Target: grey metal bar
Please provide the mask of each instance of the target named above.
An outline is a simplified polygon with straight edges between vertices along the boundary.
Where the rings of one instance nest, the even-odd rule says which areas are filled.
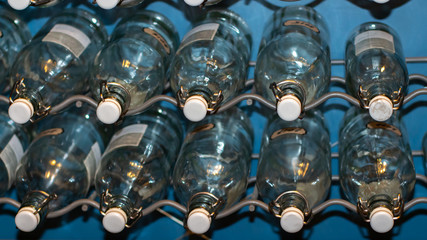
[[[154,203],[145,209],[142,210],[142,212],[143,216],[151,213],[157,209],[165,206],[170,206],[176,209],[185,214],[186,214],[187,210],[187,208],[180,204],[174,201],[170,200],[161,200],[155,203]]]
[[[165,101],[171,103],[176,106],[177,106],[177,102],[175,98],[165,95],[158,95],[148,100],[143,104],[137,108],[126,113],[126,116],[133,115],[137,114],[145,110],[155,103],[162,101]]]
[[[345,85],[346,83],[345,79],[341,77],[336,76],[332,76],[331,78],[331,82],[335,82]]]
[[[4,102],[5,103],[9,103],[9,98],[5,96],[1,95],[0,96],[0,101]]]
[[[3,197],[1,198],[0,199],[0,204],[8,204],[16,208],[19,208],[21,205],[21,203],[11,198]]]
[[[65,100],[52,108],[50,111],[51,114],[54,114],[59,112],[71,104],[79,101],[87,103],[93,107],[96,108],[98,104],[97,103],[97,102],[90,97],[83,95],[75,95]]]
[[[413,199],[410,201],[406,203],[405,202],[404,208],[404,212],[408,211],[411,208],[418,204],[423,203],[427,203],[427,197],[419,197],[421,198],[417,198]]]
[[[89,199],[82,199],[75,201],[69,205],[61,209],[47,214],[47,218],[54,218],[62,216],[80,206],[85,205],[93,207],[97,209],[99,209],[99,203],[93,200]]]
[[[327,100],[333,98],[339,98],[343,99],[356,106],[360,106],[360,105],[359,101],[355,98],[345,93],[341,92],[330,92],[322,96],[312,103],[308,105],[305,106],[305,110],[309,110],[315,108],[323,103]]]
[[[274,110],[276,109],[276,105],[263,98],[263,97],[257,94],[252,94],[248,93],[246,94],[242,94],[236,97],[219,108],[217,112],[221,112],[225,111],[235,105],[244,100],[248,99],[252,99],[257,101],[269,108]]]
[[[427,95],[427,88],[423,88],[415,90],[414,91],[410,93],[406,96],[405,97],[403,101],[403,104],[405,104],[413,99],[418,96],[423,95]]]
[[[242,208],[246,206],[250,206],[252,205],[258,207],[259,207],[265,211],[268,212],[268,205],[265,203],[261,201],[257,200],[243,200],[230,208],[219,213],[218,214],[216,218],[219,219],[226,217],[233,214],[238,211]]]
[[[339,205],[343,206],[351,211],[356,212],[357,212],[357,207],[353,204],[345,200],[341,199],[331,199],[322,203],[316,207],[312,209],[313,216],[321,212],[330,206],[335,205]]]

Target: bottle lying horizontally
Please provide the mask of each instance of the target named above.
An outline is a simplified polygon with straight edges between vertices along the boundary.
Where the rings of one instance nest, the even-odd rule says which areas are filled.
[[[31,41],[18,55],[10,71],[11,83],[15,85],[11,93],[11,104],[9,108],[9,117],[17,123],[25,123],[30,120],[34,121],[33,115],[39,118],[47,115],[52,105],[58,104],[73,95],[86,93],[89,89],[88,78],[88,69],[96,54],[106,42],[107,34],[104,27],[95,16],[88,12],[80,9],[67,9],[49,20],[34,37]]]
[[[204,16],[203,20],[199,21],[192,30],[185,35],[171,65],[171,87],[173,91],[177,96],[178,103],[183,109],[184,114],[186,118],[192,121],[199,121],[203,119],[208,112],[213,113],[218,109],[220,105],[228,101],[238,94],[244,87],[247,66],[249,59],[252,39],[251,39],[249,26],[240,16],[228,10],[211,10]]]
[[[403,214],[404,205],[414,190],[415,180],[415,171],[407,134],[404,124],[397,114],[393,114],[386,122],[379,122],[372,119],[368,113],[362,109],[353,107],[345,114],[340,130],[339,148],[340,162],[339,168],[341,185],[346,196],[352,203],[357,204],[359,213],[365,221],[369,222],[373,230],[380,233],[390,232],[394,224],[394,220],[399,218]]]
[[[329,142],[329,134],[321,111],[308,111],[304,118],[292,122],[284,121],[276,115],[269,120],[263,136],[257,173],[257,187],[263,200],[271,204],[269,206],[271,212],[275,215],[280,218],[280,223],[283,229],[288,232],[293,233],[300,231],[304,224],[310,220],[312,208],[322,202],[327,196],[331,183],[331,150]]]
[[[16,227],[22,231],[29,232],[34,230],[45,218],[48,212],[62,208],[74,201],[85,197],[93,180],[97,166],[110,132],[105,126],[97,125],[95,112],[84,104],[81,108],[74,107],[63,113],[49,117],[40,122],[37,135],[24,155],[16,173],[16,187],[18,195],[22,202],[15,219]]]
[[[139,4],[143,2],[145,0],[89,0],[90,3],[96,3],[100,8],[105,9],[112,9],[116,7],[124,7],[124,8],[137,6]]]
[[[31,35],[28,28],[26,23],[22,21],[20,17],[12,12],[0,7],[0,92],[5,91],[5,89],[9,84],[7,80],[9,77],[9,70],[15,58],[18,53],[31,39]]]
[[[129,110],[133,110],[150,98],[161,93],[163,90],[168,78],[168,71],[171,60],[179,44],[179,37],[172,23],[164,16],[155,12],[142,10],[137,12],[130,17],[122,20],[116,27],[111,36],[110,42],[106,45],[96,57],[92,66],[91,71],[90,83],[92,92],[95,97],[99,102],[97,110],[97,115],[100,120],[107,124],[111,124],[115,122],[125,113]]]
[[[346,61],[346,83],[348,92],[355,97],[359,99],[361,107],[369,110],[371,117],[378,121],[385,121],[390,118],[394,110],[398,109],[401,105],[409,83],[408,72],[406,65],[401,43],[397,34],[392,28],[382,23],[370,22],[358,26],[352,33],[347,41],[345,63]]]
[[[59,3],[64,0],[7,0],[9,5],[16,10],[21,10],[25,9],[30,6],[41,7],[49,7],[55,5]]]
[[[95,183],[96,189],[101,198],[101,212],[104,216],[103,221],[104,228],[110,232],[115,233],[121,232],[126,227],[130,227],[141,217],[142,209],[157,201],[163,199],[167,191],[173,167],[181,145],[183,134],[181,122],[177,114],[169,109],[156,106],[141,114],[125,118],[119,130],[113,136],[103,156],[96,174]]]
[[[271,102],[275,102],[277,107],[277,112],[280,117],[287,121],[293,121],[299,117],[305,105],[309,104],[321,96],[327,93],[329,86],[331,73],[329,41],[329,33],[323,17],[312,8],[304,6],[289,6],[276,11],[267,23],[260,46],[255,71],[255,87],[260,94]]]
[[[239,108],[233,108],[219,114],[209,116],[201,122],[195,123],[189,126],[187,135],[185,139],[175,166],[173,176],[173,183],[176,195],[181,203],[187,206],[188,213],[186,217],[185,225],[193,232],[197,234],[202,234],[209,230],[212,220],[218,212],[229,207],[238,200],[245,193],[249,175],[253,136],[253,131],[248,117]]]

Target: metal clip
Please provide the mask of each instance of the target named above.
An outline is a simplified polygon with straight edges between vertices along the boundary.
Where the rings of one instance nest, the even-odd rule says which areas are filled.
[[[32,192],[37,192],[45,196],[45,198],[40,204],[38,207],[39,208],[35,208],[34,215],[39,214],[42,209],[48,205],[50,201],[57,199],[57,195],[55,193],[49,194],[43,191],[42,191],[37,190]]]
[[[393,198],[392,203],[392,207],[393,219],[395,220],[399,219],[402,215],[404,210],[404,203],[403,199],[399,193],[396,198]],[[357,203],[357,210],[358,214],[362,216],[366,222],[370,222],[370,211],[367,200],[362,200],[359,196]]]
[[[402,196],[401,198],[401,194],[397,194],[399,195],[397,197],[393,199],[393,219],[395,220],[399,219],[402,215],[404,210],[404,202]]]
[[[279,96],[283,95],[283,93],[276,83],[274,82],[272,83],[271,83],[269,87],[272,91],[277,102],[278,100],[279,102],[280,98]]]
[[[99,208],[101,215],[105,215],[107,210],[108,210],[109,203],[112,196],[107,189],[107,190],[100,195],[100,204]]]
[[[308,223],[312,220],[313,216],[312,211],[309,206],[309,202],[308,201],[304,195],[297,191],[288,191],[281,194],[274,200],[270,202],[268,206],[269,212],[273,214],[276,217],[281,218],[281,214],[284,209],[281,209],[281,205],[279,203],[280,199],[284,198],[287,195],[296,195],[303,199],[305,206],[303,210],[304,216],[304,224]]]
[[[404,97],[402,93],[402,88],[399,88],[399,90],[393,92],[391,96],[391,100],[393,104],[393,110],[398,110],[402,104],[403,102]],[[368,93],[366,89],[365,91],[361,85],[359,85],[359,89],[358,96],[359,94],[360,103],[361,107],[365,109],[369,109],[369,104]]]
[[[124,100],[125,105],[120,118],[121,118],[125,115],[129,108],[131,100],[131,96],[128,90],[121,85],[121,84],[114,82],[107,82],[106,80],[102,80],[101,82],[100,80],[100,88],[99,92],[100,96],[100,102],[106,101],[105,100],[104,93],[105,91],[108,95],[109,94],[111,93],[110,89],[113,88],[119,88],[126,93],[126,97],[128,97],[128,100],[127,98],[125,102]]]
[[[31,0],[30,6],[39,6],[51,3],[52,2],[57,1],[55,0]]]
[[[223,100],[224,96],[223,98],[222,90],[219,90],[219,92],[213,94],[213,98],[212,100],[208,102],[208,109],[207,107],[208,114],[213,114],[218,110],[220,105]],[[180,108],[183,108],[187,99],[190,97],[187,90],[184,89],[182,85],[176,94],[177,101]]]
[[[143,214],[142,213],[143,208],[141,207],[139,208],[135,208],[131,209],[131,212],[127,218],[126,222],[125,227],[130,228],[141,218]],[[100,195],[100,205],[99,209],[101,214],[105,216],[109,208],[109,202],[111,201],[112,195],[110,194],[108,189]]]
[[[207,195],[211,198],[215,200],[215,202],[212,206],[212,210],[210,214],[211,219],[212,218],[216,218],[215,217],[218,213],[220,208],[221,208],[225,201],[224,202],[223,198],[219,198],[212,194],[213,193],[205,192],[201,192],[194,194],[189,201],[190,202],[192,202],[193,199],[200,195]],[[189,214],[189,210],[187,207],[187,211]]]

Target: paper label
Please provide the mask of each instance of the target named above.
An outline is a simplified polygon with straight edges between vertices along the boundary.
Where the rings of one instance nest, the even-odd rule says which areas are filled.
[[[286,128],[280,129],[276,131],[271,135],[271,139],[274,139],[280,136],[290,134],[295,134],[302,135],[306,134],[306,130],[304,128],[292,127],[288,127],[290,128]]]
[[[307,22],[299,20],[289,20],[285,22],[284,21],[284,26],[294,26],[292,25],[302,26],[307,28],[317,33],[321,32],[319,30],[319,29],[315,26]]]
[[[211,23],[207,24],[204,24],[196,27],[189,31],[184,37],[181,43],[180,48],[182,48],[191,43],[202,40],[213,40],[220,25],[221,24],[215,23]]]
[[[50,42],[58,44],[62,46],[71,51],[74,56],[78,58],[81,55],[91,42],[89,38],[85,33],[78,29],[72,26],[64,24],[56,24],[50,31],[42,40],[44,42]]]
[[[392,125],[382,122],[370,122],[367,124],[367,128],[372,129],[382,129],[390,131],[394,133],[399,136],[402,136],[402,134],[400,130],[396,127]]]
[[[383,49],[392,53],[395,53],[395,49],[393,36],[390,34],[386,32],[377,30],[373,30],[371,31],[363,32],[355,37],[355,55],[357,56],[363,52],[367,50],[376,48]]]
[[[15,173],[18,166],[24,153],[22,145],[19,139],[16,135],[13,135],[13,136],[9,141],[5,147],[0,154],[0,158],[4,163],[8,172],[9,184],[8,188],[10,188],[15,178]]]
[[[94,178],[97,167],[99,164],[101,157],[101,151],[98,142],[96,142],[92,145],[91,150],[87,156],[84,161],[84,164],[88,172],[89,183],[90,181],[91,183],[93,178]]]
[[[116,133],[113,136],[105,152],[105,154],[114,150],[115,149],[126,146],[132,146],[137,147],[142,139],[148,125],[144,124],[134,124],[126,127],[120,130]]]
[[[159,41],[159,42],[163,47],[168,55],[169,53],[170,55],[170,47],[167,42],[159,33],[154,30],[150,28],[143,28],[143,31],[148,34],[155,38],[155,39]]]

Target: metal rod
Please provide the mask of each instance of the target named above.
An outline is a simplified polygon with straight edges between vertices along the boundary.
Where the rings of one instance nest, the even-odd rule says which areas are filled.
[[[143,104],[137,108],[133,110],[128,111],[126,115],[126,116],[133,115],[143,112],[145,110],[155,103],[162,101],[165,101],[171,103],[176,106],[177,106],[177,102],[175,98],[165,95],[158,95],[148,100]]]
[[[50,111],[51,114],[55,114],[59,112],[73,103],[80,101],[83,102],[87,103],[91,106],[95,108],[98,106],[97,102],[90,97],[83,95],[75,95],[65,100],[52,108]]]
[[[346,84],[346,80],[344,78],[336,76],[332,76],[331,78],[331,82],[336,82],[344,85]]]
[[[353,204],[345,200],[341,199],[331,199],[322,203],[316,207],[312,209],[313,216],[321,212],[330,206],[335,205],[339,205],[343,206],[351,211],[356,212],[357,212],[357,207]]]
[[[158,208],[160,208],[164,206],[170,206],[176,209],[185,214],[187,212],[187,208],[180,204],[174,201],[170,200],[161,200],[155,203],[154,203],[142,211],[143,216],[146,215],[150,214]]]
[[[0,204],[8,204],[16,208],[20,208],[21,204],[21,203],[11,198],[3,197],[1,198],[0,199]]]
[[[427,95],[427,88],[420,88],[422,89],[418,89],[410,93],[404,98],[403,103],[404,104],[405,104],[413,99],[418,96],[423,95]]]
[[[273,110],[277,109],[276,108],[276,105],[265,99],[261,96],[257,94],[254,94],[249,93],[245,94],[242,94],[236,97],[219,108],[217,112],[222,112],[228,109],[244,100],[248,99],[252,99],[257,101],[269,108]]]
[[[0,96],[0,101],[1,101],[8,104],[9,102],[9,98],[5,96],[1,95]]]
[[[238,211],[243,207],[252,205],[258,207],[259,207],[265,211],[268,212],[268,205],[265,203],[261,201],[257,200],[243,200],[230,208],[219,213],[216,218],[218,219],[226,217],[233,214]]]
[[[62,216],[80,206],[85,205],[93,207],[97,209],[99,209],[99,203],[93,200],[87,199],[82,199],[75,201],[69,205],[61,209],[47,214],[47,218],[54,218]]]
[[[419,197],[421,198],[417,198],[413,199],[405,204],[404,207],[404,212],[408,211],[411,208],[418,204],[423,203],[427,203],[427,197]]]
[[[341,92],[330,92],[322,96],[310,104],[306,106],[305,105],[305,110],[309,110],[315,108],[323,103],[327,100],[333,98],[339,98],[343,99],[356,106],[360,106],[360,105],[359,101],[355,98],[345,93]]]

